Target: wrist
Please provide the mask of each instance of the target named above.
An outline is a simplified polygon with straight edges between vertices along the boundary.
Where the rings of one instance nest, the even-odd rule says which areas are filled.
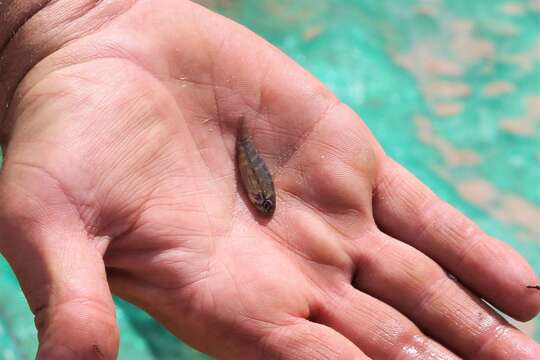
[[[13,111],[17,96],[17,89],[20,83],[36,64],[68,43],[93,33],[101,26],[129,8],[136,0],[119,0],[107,2],[102,2],[94,0],[5,0],[0,2],[0,144],[5,147],[7,143],[14,124]]]

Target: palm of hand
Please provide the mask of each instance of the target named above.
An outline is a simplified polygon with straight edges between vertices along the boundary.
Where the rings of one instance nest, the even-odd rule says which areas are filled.
[[[443,311],[422,315],[422,298],[432,291],[426,280],[445,284],[470,311],[479,312],[491,327],[505,326],[503,321],[451,280],[433,260],[380,231],[375,223],[391,224],[395,219],[378,219],[372,208],[372,193],[383,178],[389,178],[387,160],[371,135],[350,110],[335,100],[323,87],[275,50],[243,30],[216,17],[201,25],[195,17],[209,15],[199,9],[181,25],[173,20],[187,5],[170,6],[174,11],[154,11],[144,4],[135,6],[109,26],[62,49],[39,65],[24,82],[15,116],[21,120],[12,137],[4,170],[4,184],[26,190],[25,202],[14,200],[21,213],[41,220],[55,249],[36,254],[71,251],[73,258],[44,272],[41,280],[20,280],[27,291],[37,282],[52,283],[59,276],[64,287],[30,301],[48,337],[70,316],[82,297],[91,316],[103,319],[103,330],[112,328],[107,285],[92,278],[106,269],[111,290],[146,309],[179,336],[200,349],[227,358],[352,358],[365,352],[374,357],[408,356],[412,348],[418,353],[433,353],[450,358],[454,355],[417,330],[413,321],[460,353],[471,354],[483,346],[480,338],[454,343],[449,339],[459,327],[433,331],[433,324],[448,315]],[[276,212],[271,220],[260,219],[251,209],[237,181],[234,144],[240,116],[246,117],[254,140],[273,173],[278,195]],[[52,65],[64,62],[75,53],[87,56],[51,73]],[[503,343],[482,349],[482,356],[498,355]],[[405,280],[403,295],[387,290]],[[230,30],[220,34],[205,28],[216,24]],[[98,351],[114,353],[115,338]],[[38,240],[33,233],[21,235],[29,244]],[[444,304],[434,289],[432,303]],[[351,282],[375,298],[357,290]]]

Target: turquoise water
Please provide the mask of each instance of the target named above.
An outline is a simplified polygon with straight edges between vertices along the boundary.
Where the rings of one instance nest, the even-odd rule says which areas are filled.
[[[399,0],[319,0],[209,1],[208,4],[224,14],[244,24],[276,45],[313,73],[361,115],[390,155],[406,166],[440,195],[478,222],[487,232],[508,242],[524,255],[540,274],[540,128],[540,8],[534,0],[512,1],[513,6],[499,0]],[[180,343],[144,313],[124,302],[117,300],[118,318],[122,335],[120,359],[194,359],[203,357]],[[16,281],[5,263],[0,260],[0,359],[32,359],[36,348],[33,320]],[[540,323],[533,321],[520,327],[540,341]],[[492,190],[489,196],[481,198],[475,196],[486,189]]]

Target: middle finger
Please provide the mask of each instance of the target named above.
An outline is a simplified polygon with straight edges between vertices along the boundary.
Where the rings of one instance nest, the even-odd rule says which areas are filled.
[[[466,358],[507,359],[507,348],[519,349],[527,347],[515,346],[521,343],[528,343],[532,341],[508,323],[484,303],[450,276],[434,261],[417,250],[373,228],[362,243],[355,244],[351,254],[358,270],[352,284],[357,288],[377,298],[398,310],[410,319],[428,335],[437,340],[458,354]],[[532,354],[513,354],[522,359],[532,359]],[[365,239],[371,246],[365,246]]]

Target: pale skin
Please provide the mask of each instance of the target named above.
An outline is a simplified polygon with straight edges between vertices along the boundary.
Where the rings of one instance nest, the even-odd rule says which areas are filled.
[[[509,359],[538,359],[540,345],[510,325],[478,299],[482,298],[507,314],[522,321],[533,318],[540,310],[540,292],[526,287],[539,281],[524,259],[505,244],[489,236],[386,155],[360,118],[308,73],[262,39],[237,24],[186,0],[94,1],[52,1],[30,18],[3,50],[0,101],[10,106],[0,106],[5,162],[0,177],[0,249],[16,272],[35,317],[40,339],[39,359],[114,359],[118,349],[118,337],[111,292],[143,308],[187,343],[220,359]],[[274,175],[277,197],[276,211],[269,221],[256,216],[237,181],[234,158],[236,130],[242,115],[249,121],[254,142]]]

